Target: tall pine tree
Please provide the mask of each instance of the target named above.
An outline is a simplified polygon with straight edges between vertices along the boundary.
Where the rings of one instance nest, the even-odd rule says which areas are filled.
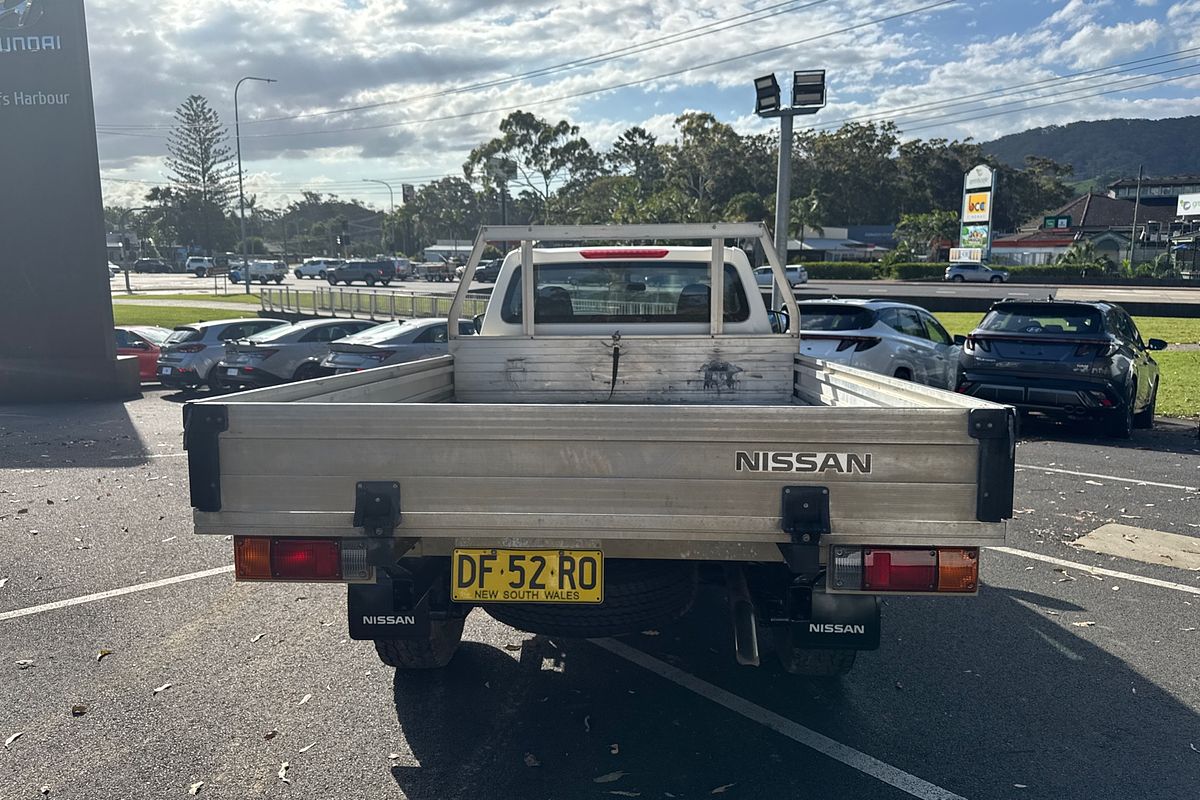
[[[232,237],[225,214],[235,195],[236,176],[231,149],[227,144],[228,134],[217,113],[202,95],[190,95],[175,111],[175,124],[167,140],[169,177],[173,190],[170,195],[172,221],[179,244],[197,244],[207,252],[228,247]]]

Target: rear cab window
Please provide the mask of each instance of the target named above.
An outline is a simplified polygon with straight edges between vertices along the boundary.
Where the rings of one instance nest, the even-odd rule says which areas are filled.
[[[709,320],[710,285],[709,280],[710,262],[706,261],[581,261],[534,265],[536,283],[535,302],[535,323],[652,323],[705,322]],[[736,268],[728,263],[724,267],[724,321],[741,323],[750,317],[750,306]],[[503,322],[522,322],[522,276],[518,271],[508,285],[501,312]]]

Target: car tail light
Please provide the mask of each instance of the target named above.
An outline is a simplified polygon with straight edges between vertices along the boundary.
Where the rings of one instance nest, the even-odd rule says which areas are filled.
[[[1113,401],[1102,391],[1095,390],[1087,392],[1101,407],[1110,408],[1114,406]]]
[[[261,350],[250,351],[243,353],[244,356],[251,359],[258,359],[263,360],[272,356],[279,351],[276,349],[259,349]]]
[[[968,352],[972,352],[977,348],[985,352],[990,352],[990,343],[985,339],[977,339],[973,337],[968,337],[963,348]]]
[[[665,248],[626,248],[624,249],[587,249],[579,251],[582,258],[589,259],[625,259],[648,258],[665,258],[670,251]]]
[[[836,349],[840,353],[853,347],[858,352],[868,350],[880,343],[881,339],[877,337],[845,337],[840,340]]]
[[[350,581],[370,579],[371,569],[367,561],[365,542],[339,539],[255,537],[235,536],[235,574],[238,580]]]
[[[846,591],[929,593],[974,593],[978,586],[978,548],[910,547],[888,548],[865,546],[861,547],[834,547],[831,554],[829,584],[831,589]]]
[[[395,354],[396,351],[382,350],[375,352],[364,354],[364,358],[381,361],[386,359]]]
[[[201,352],[206,349],[206,345],[202,344],[187,344],[183,345],[179,345],[174,348],[174,352],[189,353],[196,353]]]

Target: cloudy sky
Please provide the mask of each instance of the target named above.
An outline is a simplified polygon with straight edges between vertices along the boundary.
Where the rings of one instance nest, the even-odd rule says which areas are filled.
[[[810,122],[831,129],[845,120],[894,119],[909,136],[986,139],[1040,125],[1114,117],[1168,117],[1200,114],[1200,0],[779,0],[514,0],[238,0],[86,0],[106,201],[135,203],[151,185],[166,182],[162,162],[172,111],[190,93],[206,95],[233,130],[233,85],[245,74],[279,79],[275,84],[246,83],[240,95],[243,152],[250,188],[269,205],[282,205],[307,188],[386,206],[387,190],[363,178],[419,184],[460,171],[469,149],[494,135],[502,115],[516,107],[577,124],[596,147],[603,147],[635,123],[671,140],[673,118],[685,110],[704,110],[746,132],[770,129],[753,115],[752,78],[770,72],[824,67],[829,74],[829,105]]]

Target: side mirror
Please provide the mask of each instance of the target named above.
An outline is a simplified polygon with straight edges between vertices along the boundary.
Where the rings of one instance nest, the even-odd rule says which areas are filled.
[[[1147,344],[1148,350],[1157,351],[1165,350],[1168,345],[1167,341],[1160,339],[1152,338],[1148,340]]]
[[[768,316],[770,321],[772,332],[778,334],[787,333],[790,326],[790,320],[787,312],[778,310],[768,310]]]
[[[473,317],[473,321],[474,329],[476,334],[481,334],[484,318],[484,314],[479,314]]]
[[[150,346],[147,342],[143,341],[135,341],[130,344],[131,349],[143,350],[146,351],[150,350]]]
[[[953,341],[955,345],[962,346],[966,344],[967,338],[966,336],[960,334],[953,336]]]

